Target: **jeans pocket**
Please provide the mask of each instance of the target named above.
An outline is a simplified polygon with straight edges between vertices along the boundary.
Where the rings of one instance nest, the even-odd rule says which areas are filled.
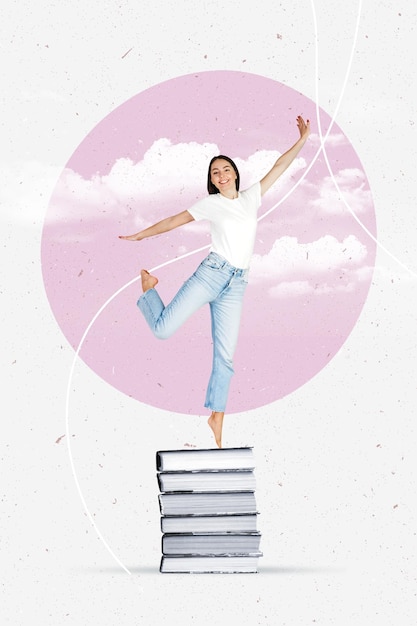
[[[208,268],[217,270],[221,269],[224,265],[224,261],[221,260],[221,259],[211,255],[209,255],[202,261],[201,265]]]

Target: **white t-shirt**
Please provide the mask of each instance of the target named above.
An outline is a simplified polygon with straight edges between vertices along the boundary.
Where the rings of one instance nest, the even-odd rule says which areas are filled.
[[[257,225],[257,212],[261,202],[261,192],[260,181],[238,194],[238,199],[229,199],[219,193],[211,194],[194,204],[188,211],[196,221],[206,219],[210,221],[212,242],[211,251],[218,253],[235,267],[245,269],[249,267],[254,247]]]

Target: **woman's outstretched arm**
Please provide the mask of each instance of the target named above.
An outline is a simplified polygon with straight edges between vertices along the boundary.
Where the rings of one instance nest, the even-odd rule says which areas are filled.
[[[124,236],[120,235],[118,238],[131,241],[139,241],[146,238],[167,232],[194,220],[193,216],[186,210],[174,215],[166,218],[143,230],[131,235]]]
[[[301,116],[297,116],[297,125],[299,130],[300,136],[296,143],[291,148],[281,155],[268,173],[260,180],[261,188],[261,195],[263,195],[276,181],[289,166],[298,154],[305,143],[310,132],[310,124],[309,120],[305,121]]]

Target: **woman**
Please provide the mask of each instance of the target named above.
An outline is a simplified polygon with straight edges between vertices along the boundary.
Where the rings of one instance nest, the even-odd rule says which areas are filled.
[[[142,294],[137,303],[155,336],[162,339],[170,337],[201,305],[210,304],[213,345],[213,363],[204,406],[212,411],[208,423],[213,432],[217,446],[221,447],[223,421],[231,378],[233,374],[233,357],[237,341],[243,297],[247,284],[249,267],[254,245],[257,225],[257,213],[262,197],[294,160],[306,141],[310,131],[310,123],[298,115],[297,124],[300,136],[294,145],[280,156],[269,172],[259,181],[243,192],[239,191],[240,177],[236,166],[230,158],[223,155],[213,157],[209,165],[207,187],[209,195],[188,209],[167,218],[133,235],[119,237],[126,240],[137,241],[169,231],[194,220],[205,219],[210,220],[212,244],[210,251],[192,276],[185,282],[171,302],[165,307],[155,288],[158,282],[157,278],[149,274],[147,270],[141,270]]]

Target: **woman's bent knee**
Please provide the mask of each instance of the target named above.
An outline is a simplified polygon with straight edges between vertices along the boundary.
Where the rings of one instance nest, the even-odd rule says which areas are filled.
[[[164,328],[153,328],[153,333],[156,338],[161,340],[165,340],[171,337],[174,333],[174,331],[170,331]]]

